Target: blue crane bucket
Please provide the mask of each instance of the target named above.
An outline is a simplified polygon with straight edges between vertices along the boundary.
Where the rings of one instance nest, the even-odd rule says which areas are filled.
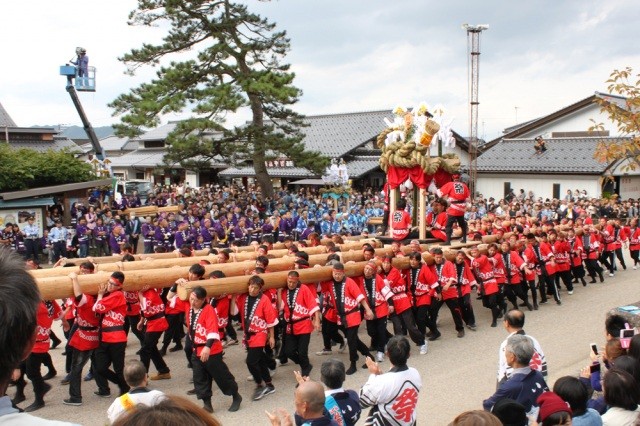
[[[72,65],[65,65],[60,67],[60,74],[74,79],[74,86],[77,91],[95,92],[96,88],[96,68],[89,66],[88,69],[87,75],[82,76],[78,76],[77,67]]]

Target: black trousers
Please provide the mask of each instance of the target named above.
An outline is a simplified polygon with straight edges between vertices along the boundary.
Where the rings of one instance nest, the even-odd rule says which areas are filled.
[[[347,344],[349,351],[349,356],[350,362],[354,363],[359,359],[358,352],[359,352],[365,356],[370,356],[368,348],[358,337],[358,326],[346,328],[330,321],[328,321],[322,327],[329,327],[329,333],[332,335],[337,335],[339,330],[343,331],[346,337]]]
[[[328,320],[323,316],[321,320],[322,328],[322,335],[323,339],[324,349],[331,350],[332,347],[331,342],[333,341],[341,345],[345,344],[344,343],[344,339],[342,335],[338,332],[339,328],[337,327],[332,327],[331,324],[335,324]]]
[[[623,255],[622,248],[619,248],[615,249],[615,255],[619,261],[622,266],[624,270],[626,270],[626,266]]]
[[[151,360],[159,374],[169,373],[170,370],[159,351],[157,345],[162,332],[145,332],[142,347],[140,353],[140,361],[143,363],[148,373],[149,369]]]
[[[453,224],[457,222],[462,231],[462,242],[466,242],[466,239],[468,231],[467,223],[463,215],[459,216],[455,216],[447,215],[447,222],[445,227],[446,239],[447,242],[450,242],[453,230]]]
[[[238,393],[238,386],[235,378],[228,368],[226,364],[223,360],[222,353],[216,354],[211,354],[206,362],[202,362],[194,350],[191,358],[191,362],[193,366],[193,377],[194,385],[198,399],[205,400],[210,400],[212,397],[212,382],[214,380],[224,395],[232,396]]]
[[[50,361],[50,356],[48,352],[44,353],[32,353],[28,357],[26,361],[26,374],[29,379],[32,382],[34,390],[36,402],[43,402],[45,390],[45,382],[41,374],[40,369],[42,364],[46,365],[48,361],[47,357]]]
[[[555,277],[556,274],[550,274],[546,273],[539,276],[539,290],[541,297],[541,302],[546,302],[548,295],[553,295],[555,301],[559,301],[560,297],[556,286]]]
[[[390,317],[392,322],[394,331],[394,335],[404,335],[403,326],[407,331],[411,339],[416,345],[421,346],[425,344],[425,338],[423,333],[421,333],[417,326],[412,309],[408,309],[399,314],[395,314]]]
[[[101,342],[95,351],[94,376],[99,389],[103,393],[110,393],[108,381],[118,385],[120,394],[124,394],[130,390],[124,379],[123,372],[125,357],[126,342],[114,343],[109,343]],[[113,371],[109,368],[113,365]]]
[[[456,330],[460,331],[464,329],[463,321],[468,325],[475,325],[475,318],[470,298],[470,294],[467,294],[462,297],[444,300],[444,302],[449,309],[453,318]]]
[[[90,359],[94,351],[93,350],[81,351],[75,348],[70,348],[67,350],[71,352],[71,368],[69,378],[69,395],[72,400],[80,402],[82,399],[81,389],[82,375],[83,368]]]
[[[71,371],[72,361],[72,349],[69,345],[70,341],[78,327],[75,324],[75,319],[68,320],[69,326],[69,331],[62,331],[66,339],[65,350],[66,355],[65,356],[65,371],[68,375]]]
[[[377,351],[384,353],[387,342],[387,316],[380,318],[376,318],[372,320],[367,320],[366,322],[367,334],[371,337]]]
[[[128,337],[129,331],[132,331],[133,333],[139,341],[142,347],[143,346],[145,337],[144,338],[144,333],[142,330],[138,330],[137,326],[141,318],[140,314],[133,316],[126,316],[124,324],[124,330]]]
[[[109,256],[111,253],[111,251],[108,243],[107,240],[101,239],[100,240],[96,239],[95,242],[97,254],[97,256]]]
[[[137,254],[138,245],[139,241],[139,237],[133,238],[135,237],[129,236],[129,242],[132,247],[133,254]]]
[[[311,366],[308,355],[308,350],[310,339],[310,333],[303,334],[286,334],[284,337],[284,352],[287,358],[300,365],[302,375],[307,377],[310,372]]]
[[[495,323],[500,316],[502,312],[502,304],[504,303],[504,299],[500,292],[482,296],[483,307],[490,309],[492,313],[492,323]]]
[[[172,340],[176,345],[180,345],[183,334],[183,314],[169,314],[165,316],[168,323],[168,329],[164,332],[163,343],[163,347],[168,347]]]
[[[505,297],[511,302],[516,310],[518,306],[517,298],[520,298],[524,302],[529,304],[526,289],[527,288],[522,286],[525,285],[526,287],[526,281],[524,284],[520,283],[516,284],[504,284],[503,288]]]
[[[25,248],[26,250],[24,255],[26,260],[28,260],[31,258],[37,261],[38,259],[38,249],[39,241],[33,239],[25,238],[24,241]]]
[[[53,256],[53,261],[56,262],[60,259],[61,255],[63,257],[67,257],[66,242],[67,241],[58,241],[53,243],[53,247],[52,247],[54,255]]]
[[[557,271],[555,275],[556,287],[560,289],[559,282],[561,280],[568,291],[573,291],[573,286],[571,269],[566,271]]]
[[[412,308],[416,325],[421,334],[425,335],[427,327],[434,335],[439,333],[436,323],[431,317],[431,305],[422,305],[420,306],[415,306]]]
[[[264,347],[249,347],[247,349],[246,364],[256,384],[260,384],[263,382],[267,384],[271,384],[271,377],[269,371],[269,360],[267,355],[265,352]]]
[[[640,251],[636,250],[630,250],[630,254],[633,261],[634,266],[636,266],[639,262],[640,264]]]
[[[603,277],[603,273],[604,271],[602,267],[596,259],[585,259],[584,262],[587,269],[587,271],[590,277],[594,280],[595,280],[596,273],[600,278],[602,281]]]

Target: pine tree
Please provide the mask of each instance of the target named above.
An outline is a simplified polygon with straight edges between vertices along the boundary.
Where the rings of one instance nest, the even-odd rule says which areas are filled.
[[[163,114],[190,110],[191,117],[179,122],[167,139],[168,153],[165,157],[166,165],[178,163],[188,169],[208,168],[212,159],[222,160],[229,164],[245,161],[252,162],[263,196],[273,196],[273,187],[264,162],[282,155],[293,161],[296,167],[303,167],[320,174],[329,161],[319,153],[306,151],[302,139],[303,117],[289,108],[298,101],[301,91],[293,85],[294,75],[282,61],[291,46],[284,31],[275,31],[275,24],[249,11],[246,6],[233,3],[227,0],[138,0],[138,8],[129,14],[129,25],[155,26],[166,23],[171,27],[159,45],[145,44],[118,59],[127,65],[130,73],[145,65],[159,66],[161,61],[177,56],[181,58],[159,67],[155,79],[117,97],[110,105],[121,118],[121,123],[114,126],[118,135],[133,137],[142,133],[142,128],[157,126]],[[251,119],[246,125],[224,128],[224,115],[242,108],[250,108]]]

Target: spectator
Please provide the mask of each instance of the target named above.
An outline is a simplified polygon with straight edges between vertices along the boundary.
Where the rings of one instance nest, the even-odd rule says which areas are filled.
[[[359,419],[361,414],[361,408],[358,395],[354,390],[344,390],[343,383],[346,377],[344,364],[339,360],[333,358],[324,362],[321,367],[321,381],[326,386],[325,395],[325,412],[340,425],[351,426],[355,425]]]
[[[479,410],[475,410],[462,413],[455,418],[448,426],[503,426],[504,423],[497,417],[494,415],[485,411]]]
[[[483,406],[486,411],[490,411],[495,404],[500,400],[504,398],[510,398],[524,405],[528,416],[536,417],[538,413],[538,407],[536,401],[538,396],[548,389],[547,385],[542,375],[539,371],[530,369],[529,364],[535,352],[533,342],[526,336],[516,334],[508,338],[505,350],[505,355],[508,365],[513,368],[512,376],[506,381],[500,384],[496,392],[490,397],[483,401]]]
[[[554,383],[553,391],[560,397],[569,404],[572,411],[572,426],[602,426],[602,420],[599,413],[595,410],[591,408],[587,408],[587,402],[589,398],[588,388],[577,378],[570,376],[563,376]]]
[[[0,398],[0,422],[4,425],[49,425],[56,426],[69,425],[70,423],[41,419],[26,413],[22,413],[12,406],[10,397],[5,394],[13,375],[17,375],[19,364],[26,359],[35,343],[35,335],[37,323],[37,312],[41,299],[40,294],[33,278],[25,269],[23,261],[7,249],[0,249],[0,313],[0,345],[0,395],[5,395]]]
[[[636,425],[639,417],[640,411],[638,407],[638,401],[640,398],[640,390],[635,380],[632,375],[624,371],[615,368],[610,370],[605,374],[603,384],[604,399],[609,408],[602,418],[603,426],[629,426]]]
[[[147,388],[149,378],[147,372],[146,368],[140,360],[129,360],[124,369],[124,377],[126,382],[131,388],[129,392],[122,395],[115,400],[108,409],[107,414],[110,423],[113,424],[123,413],[131,411],[135,409],[140,405],[152,406],[157,404],[162,401],[165,397],[163,392],[156,390],[151,390]]]
[[[544,392],[537,399],[540,409],[538,418],[541,426],[572,425],[571,417],[572,415],[572,411],[567,402],[563,401],[559,396],[552,392]]]
[[[509,334],[506,339],[502,342],[499,352],[499,363],[497,380],[498,384],[502,383],[512,376],[513,370],[506,362],[505,349],[507,344],[508,338],[514,335],[526,335],[523,329],[525,321],[525,313],[519,310],[513,309],[506,313],[503,319],[503,325],[505,329]],[[532,342],[534,346],[534,353],[529,365],[533,369],[540,371],[545,378],[548,373],[546,359],[539,342],[533,337],[527,335]]]
[[[363,407],[372,407],[365,422],[370,425],[384,425],[388,424],[405,425],[415,425],[417,415],[416,410],[418,399],[418,395],[422,387],[422,380],[417,370],[407,366],[407,361],[410,355],[410,345],[408,339],[403,336],[393,336],[387,344],[387,355],[393,367],[388,372],[383,374],[378,365],[369,356],[366,360],[366,364],[371,374],[369,378],[360,391],[360,402]]]
[[[490,412],[497,417],[501,421],[503,425],[516,426],[527,426],[529,421],[526,415],[525,407],[521,404],[509,398],[505,398],[497,402]]]
[[[113,426],[139,426],[156,425],[161,424],[165,426],[183,426],[187,425],[200,426],[221,426],[221,423],[214,417],[187,399],[175,396],[168,396],[158,403],[150,406],[144,405],[140,405],[126,414],[119,417]]]

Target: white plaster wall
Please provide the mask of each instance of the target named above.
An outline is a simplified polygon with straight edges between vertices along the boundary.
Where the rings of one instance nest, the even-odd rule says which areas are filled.
[[[619,136],[618,130],[614,123],[609,120],[608,116],[600,111],[600,105],[593,104],[580,110],[537,128],[527,133],[522,134],[517,138],[534,138],[540,135],[544,137],[550,138],[552,132],[565,132],[588,131],[593,124],[592,119],[597,123],[602,123],[604,126],[604,130],[608,130],[610,137]]]
[[[563,198],[569,188],[573,191],[577,189],[581,190],[585,189],[589,197],[599,197],[601,193],[599,180],[599,176],[546,175],[490,174],[478,173],[477,191],[483,195],[485,199],[492,197],[499,199],[503,198],[504,194],[504,183],[509,181],[517,196],[521,188],[527,192],[530,190],[534,191],[535,197],[552,198],[553,194],[553,184],[560,183],[560,194]]]

